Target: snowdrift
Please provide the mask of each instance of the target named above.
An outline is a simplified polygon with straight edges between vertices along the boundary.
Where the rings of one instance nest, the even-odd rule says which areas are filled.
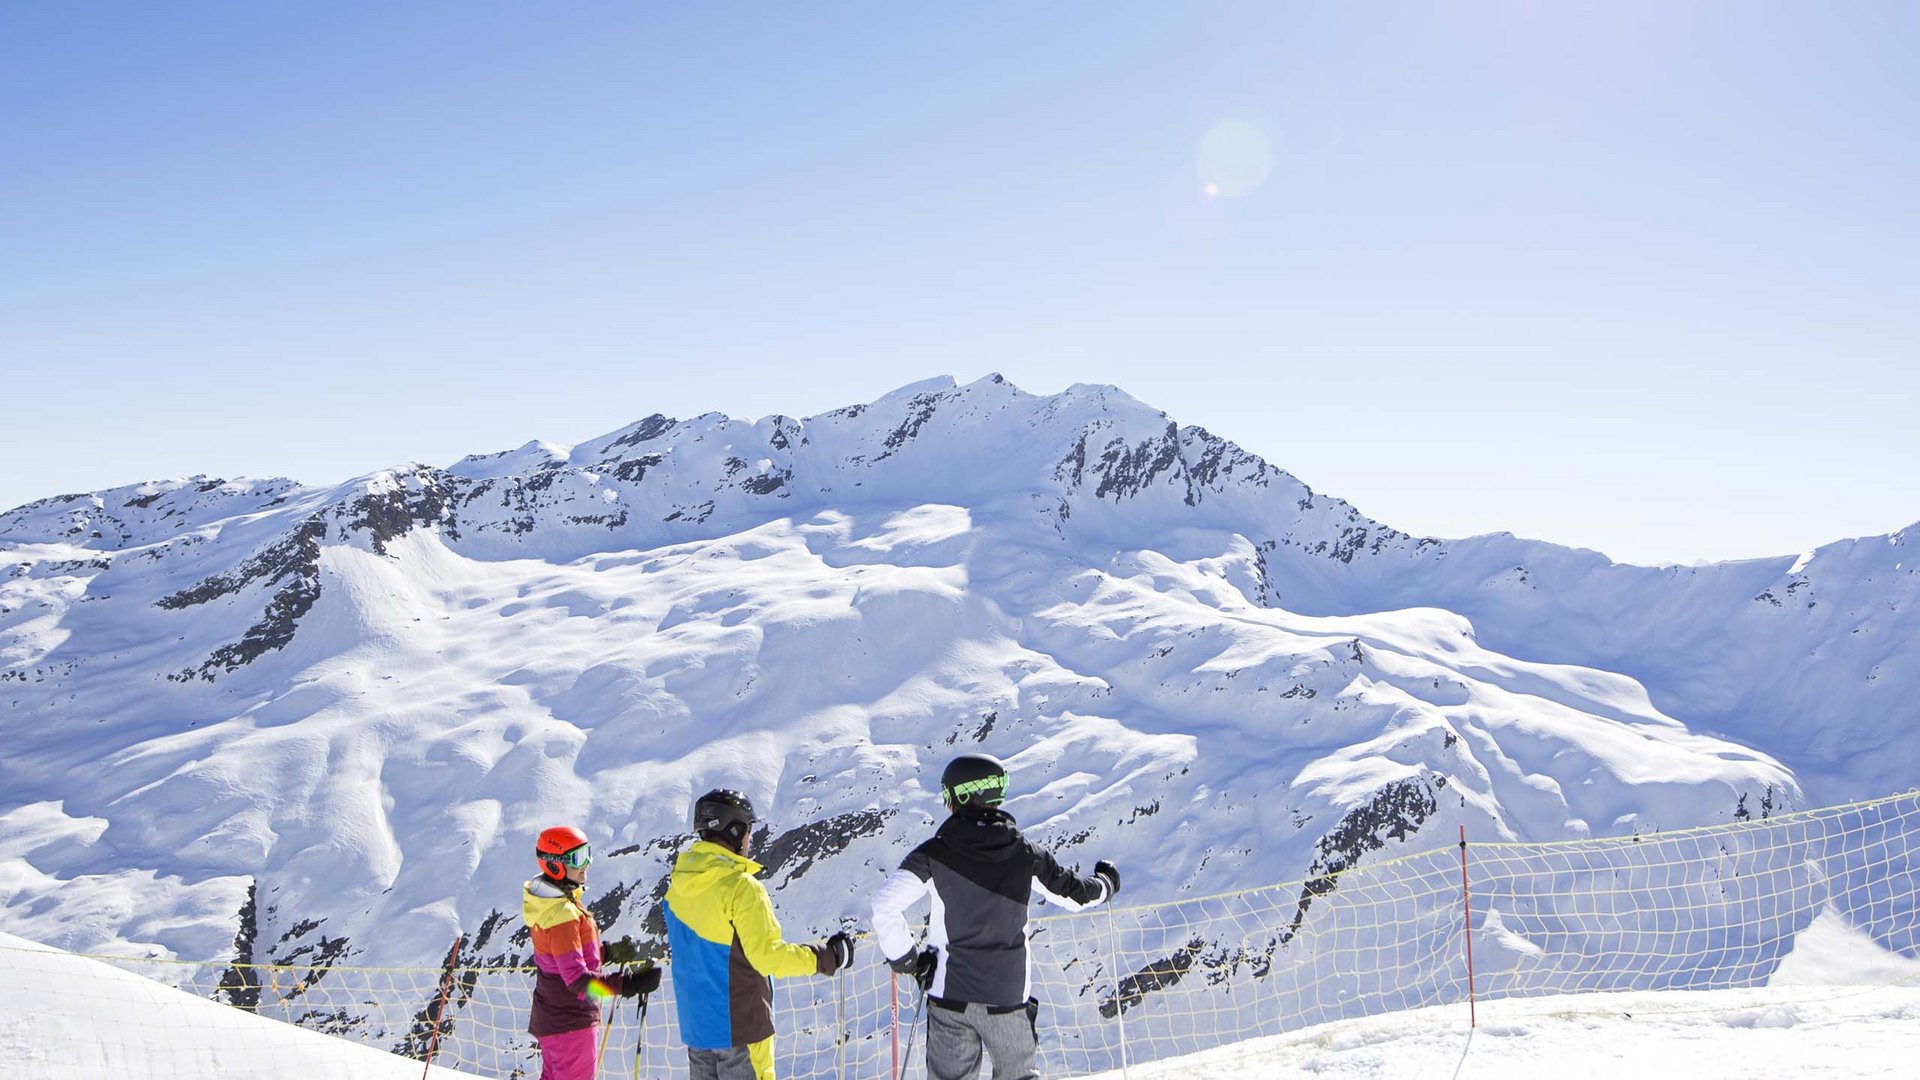
[[[97,962],[0,933],[0,1072],[14,1080],[231,1080],[354,1078],[358,1080],[421,1080],[422,1064],[203,999]],[[428,1075],[445,1080],[474,1080],[470,1075],[433,1067]]]

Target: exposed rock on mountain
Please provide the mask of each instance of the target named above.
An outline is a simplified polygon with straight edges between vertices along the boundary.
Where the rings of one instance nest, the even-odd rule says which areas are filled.
[[[439,963],[458,928],[491,927],[473,960],[507,962],[513,936],[491,932],[532,867],[526,839],[552,821],[576,821],[604,847],[592,881],[606,920],[644,937],[691,796],[718,783],[746,789],[769,816],[766,857],[782,914],[798,935],[864,911],[864,890],[933,825],[939,767],[959,744],[1001,755],[1014,767],[1013,813],[1066,861],[1119,860],[1134,898],[1160,899],[1278,880],[1319,880],[1395,846],[1442,844],[1459,823],[1486,837],[1550,839],[1709,823],[1912,784],[1920,737],[1904,702],[1916,701],[1916,571],[1904,535],[1840,543],[1807,556],[1689,569],[1618,566],[1597,555],[1499,536],[1445,542],[1400,534],[1224,440],[1101,386],[1036,398],[995,377],[959,387],[941,380],[809,419],[650,418],[574,447],[538,443],[437,468],[413,464],[323,489],[281,481],[172,480],[36,502],[0,516],[0,929],[68,947],[132,947],[197,958],[232,957],[240,931],[258,961]]]

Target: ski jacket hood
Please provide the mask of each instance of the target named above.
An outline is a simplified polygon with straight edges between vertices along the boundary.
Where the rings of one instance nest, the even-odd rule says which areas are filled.
[[[677,891],[688,896],[698,896],[723,885],[739,875],[751,877],[759,874],[764,868],[761,864],[713,841],[697,840],[677,858],[672,870],[670,884]]]
[[[936,831],[936,836],[958,853],[981,862],[999,863],[1023,856],[1025,845],[1014,817],[997,807],[978,810],[964,810],[949,817]]]

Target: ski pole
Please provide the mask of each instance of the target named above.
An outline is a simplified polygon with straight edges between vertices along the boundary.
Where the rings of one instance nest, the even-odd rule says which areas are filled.
[[[899,1014],[898,985],[899,976],[895,974],[890,979],[891,1043],[892,1067],[891,1075],[894,1080],[900,1080],[900,1065],[898,1027]]]
[[[638,1080],[640,1072],[645,1039],[645,1025],[648,1006],[648,995],[642,994],[637,996],[637,1023],[638,1027],[632,1075],[632,1080]]]
[[[913,1047],[921,1019],[925,1012],[927,995],[924,988],[919,988],[914,1018],[909,1029],[909,1037],[906,1050],[904,1069],[910,1070]],[[916,988],[918,984],[916,979]]]
[[[836,991],[836,1067],[835,1076],[840,1080],[846,1080],[846,1049],[849,1038],[847,1026],[847,968],[836,968],[834,979]],[[851,932],[858,928],[857,920],[850,916],[843,916],[840,921],[842,931]]]
[[[606,1022],[602,1027],[602,1033],[599,1043],[599,1047],[594,1060],[594,1078],[597,1079],[601,1064],[604,1059],[613,1021],[613,1016],[609,1015]]]

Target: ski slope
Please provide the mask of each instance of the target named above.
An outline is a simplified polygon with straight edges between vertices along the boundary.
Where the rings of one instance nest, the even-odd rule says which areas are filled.
[[[379,1080],[422,1080],[422,1064],[206,1000],[99,962],[0,933],[0,1075],[13,1080],[264,1080],[275,1078]],[[428,1074],[440,1080],[459,1080],[470,1075],[436,1067]]]
[[[1764,988],[1556,995],[1478,1003],[1478,1028],[1469,1028],[1469,1006],[1447,1005],[1337,1022],[1129,1068],[1129,1080],[1210,1080],[1223,1075],[1248,1078],[1313,1076],[1341,1080],[1454,1077],[1466,1080],[1577,1080],[1588,1077],[1674,1078],[1678,1080],[1804,1080],[1821,1077],[1906,1079],[1920,1074],[1920,960],[1889,951],[1830,912],[1815,918]],[[1120,1072],[1098,1074],[1100,1080],[1119,1080]]]
[[[1477,1029],[1468,1029],[1466,1008],[1450,1006],[1328,1024],[1287,1035],[1258,1039],[1191,1056],[1132,1067],[1127,1080],[1196,1080],[1318,1077],[1333,1080],[1576,1080],[1630,1077],[1640,1080],[1806,1080],[1824,1078],[1907,1080],[1920,1071],[1920,987],[1772,989],[1570,995],[1483,1004]],[[1116,1071],[1098,1075],[1100,1080],[1121,1080]]]

